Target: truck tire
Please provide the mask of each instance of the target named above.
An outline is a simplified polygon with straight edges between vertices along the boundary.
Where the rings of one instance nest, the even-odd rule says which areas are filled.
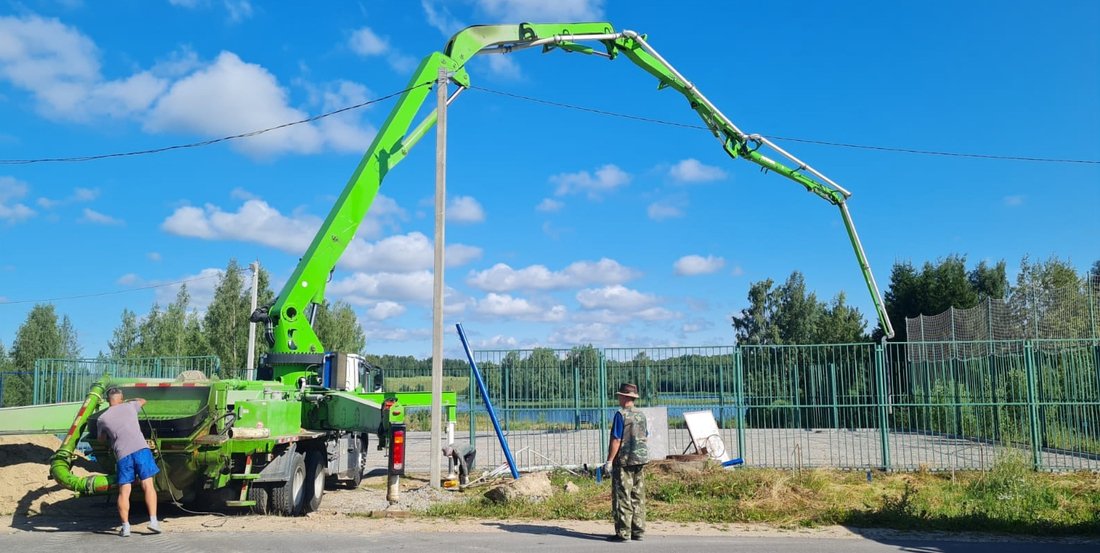
[[[294,451],[289,459],[290,471],[287,480],[270,491],[271,509],[274,514],[285,516],[293,516],[301,514],[307,485],[307,472],[304,457],[301,452]]]
[[[253,483],[250,487],[247,495],[247,499],[257,502],[249,509],[253,514],[264,515],[271,513],[270,498],[270,494],[267,488],[260,484]]]
[[[320,450],[312,450],[305,455],[306,475],[306,481],[301,511],[303,514],[315,511],[319,508],[324,492],[326,477],[327,456],[325,452]]]

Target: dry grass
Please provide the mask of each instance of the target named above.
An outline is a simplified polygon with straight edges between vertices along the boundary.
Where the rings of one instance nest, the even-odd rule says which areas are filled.
[[[935,530],[978,530],[1033,534],[1066,534],[1100,535],[1100,475],[1089,473],[1059,474],[1034,473],[1021,459],[1005,458],[991,472],[947,474],[923,472],[911,473],[872,473],[870,482],[864,472],[826,470],[788,471],[765,469],[724,469],[712,466],[690,475],[655,467],[647,472],[647,513],[650,520],[723,523],[756,522],[785,527],[835,525]],[[560,491],[544,502],[518,502],[500,506],[483,499],[478,491],[468,491],[469,500],[432,508],[427,514],[436,516],[590,520],[610,518],[610,484],[557,472],[552,478],[558,491],[570,480],[579,485],[581,491],[571,494]]]

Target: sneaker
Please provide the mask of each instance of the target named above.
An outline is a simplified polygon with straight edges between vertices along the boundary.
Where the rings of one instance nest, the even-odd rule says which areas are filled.
[[[119,531],[119,537],[130,537],[131,533],[129,524],[123,524]]]
[[[160,534],[161,530],[159,525],[159,521],[155,520],[149,521],[148,527],[149,531],[155,534]]]

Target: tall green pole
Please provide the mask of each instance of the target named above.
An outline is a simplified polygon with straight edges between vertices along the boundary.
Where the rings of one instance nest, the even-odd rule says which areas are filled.
[[[737,428],[738,456],[745,459],[745,434],[747,407],[745,403],[744,389],[743,384],[744,380],[742,351],[740,346],[736,346],[734,352],[735,396],[735,404],[737,411]]]
[[[833,423],[835,429],[839,430],[840,426],[839,415],[839,409],[838,405],[839,401],[838,395],[836,370],[835,363],[829,363],[831,386],[831,403]]]
[[[573,365],[574,401],[574,412],[575,430],[580,430],[581,423],[580,404],[581,391],[580,388],[580,368],[574,360],[571,364]]]
[[[607,404],[607,395],[608,387],[604,352],[602,349],[598,351],[598,388],[600,412],[600,450],[605,455],[608,447]]]
[[[475,401],[475,386],[476,378],[472,366],[469,372],[469,386],[467,406],[469,418],[469,445],[472,447],[476,446],[476,415],[474,407]]]
[[[878,396],[878,415],[880,430],[880,442],[883,464],[883,470],[889,470],[891,466],[888,431],[889,433],[887,410],[888,401],[884,357],[884,350],[882,345],[876,345],[875,350],[875,361]]]
[[[1040,443],[1038,397],[1036,386],[1036,375],[1032,342],[1030,340],[1024,342],[1025,358],[1025,365],[1030,437],[1033,462],[1033,468],[1038,471],[1041,467],[1041,447]]]

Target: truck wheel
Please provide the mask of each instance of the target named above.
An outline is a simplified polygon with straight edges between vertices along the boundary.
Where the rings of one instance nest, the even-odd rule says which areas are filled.
[[[300,515],[304,502],[307,480],[307,474],[304,457],[300,452],[294,452],[290,459],[291,470],[288,479],[282,484],[270,490],[271,502],[271,509],[274,514],[286,516]]]
[[[327,459],[324,451],[313,450],[306,453],[306,482],[302,507],[302,513],[313,512],[319,508],[324,493]]]
[[[270,501],[270,495],[268,489],[259,484],[253,483],[250,487],[247,495],[247,499],[257,502],[249,510],[254,514],[265,515],[271,512]]]

